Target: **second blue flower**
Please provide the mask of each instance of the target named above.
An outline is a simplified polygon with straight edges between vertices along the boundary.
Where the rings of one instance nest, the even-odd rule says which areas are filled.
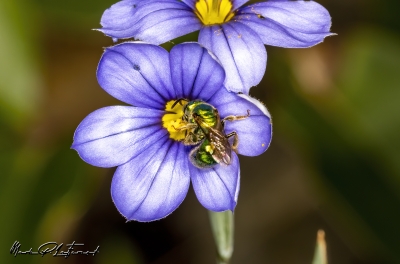
[[[217,57],[225,69],[228,77],[225,82],[226,88],[231,91],[248,94],[251,87],[257,85],[261,80],[265,73],[267,57],[264,44],[289,48],[301,48],[313,46],[323,41],[325,37],[330,35],[331,18],[328,11],[324,7],[313,1],[273,0],[259,2],[243,6],[248,0],[124,0],[117,3],[105,11],[101,20],[102,32],[115,39],[126,38],[134,38],[158,45],[183,35],[200,30],[198,42],[213,52]]]

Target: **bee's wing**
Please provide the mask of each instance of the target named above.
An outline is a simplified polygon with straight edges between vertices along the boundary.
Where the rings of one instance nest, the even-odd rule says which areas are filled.
[[[210,128],[208,137],[209,137],[210,142],[214,147],[214,151],[212,155],[213,157],[218,163],[222,161],[224,163],[228,165],[231,163],[231,152],[232,150],[229,142],[225,135],[222,131],[212,128]]]
[[[206,123],[200,118],[197,118],[196,121],[200,127],[200,128],[204,130],[205,137],[211,142],[209,143],[213,146],[213,150],[212,157],[216,162],[220,163],[221,161],[227,165],[231,164],[231,150],[232,152],[231,146],[223,131],[223,127],[221,125],[218,129],[210,126]]]

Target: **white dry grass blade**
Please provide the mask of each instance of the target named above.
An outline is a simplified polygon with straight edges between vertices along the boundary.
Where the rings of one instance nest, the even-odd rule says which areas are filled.
[[[314,257],[312,264],[328,264],[327,257],[327,248],[325,238],[325,232],[322,230],[318,230],[317,235],[317,240]]]

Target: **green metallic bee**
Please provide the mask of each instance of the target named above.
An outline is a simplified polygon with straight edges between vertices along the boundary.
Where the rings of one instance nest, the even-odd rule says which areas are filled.
[[[184,106],[182,119],[186,125],[177,128],[173,127],[178,131],[185,130],[185,137],[183,141],[184,145],[198,145],[190,152],[189,156],[191,161],[196,167],[203,168],[211,167],[221,162],[227,165],[231,164],[231,156],[232,150],[236,152],[239,141],[237,133],[233,132],[225,135],[224,126],[225,121],[231,121],[242,120],[250,116],[250,110],[247,110],[247,115],[239,116],[230,115],[221,120],[220,116],[217,109],[211,105],[203,101],[199,100],[190,101],[181,97],[173,104],[172,108],[178,103],[185,101],[189,102]],[[232,146],[228,139],[233,136],[233,141]]]

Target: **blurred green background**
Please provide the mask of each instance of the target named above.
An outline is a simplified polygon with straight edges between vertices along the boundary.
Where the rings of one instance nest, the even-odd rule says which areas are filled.
[[[241,157],[242,180],[238,206],[235,212],[236,224],[235,250],[232,263],[311,264],[317,229],[325,229],[330,264],[371,264],[400,263],[400,35],[399,2],[394,0],[320,0],[333,16],[332,30],[337,36],[327,38],[324,43],[309,49],[285,49],[268,47],[268,67],[263,81],[250,93],[265,102],[273,116],[274,128],[273,141],[267,153],[255,158]],[[152,223],[125,222],[113,205],[109,189],[114,169],[95,168],[82,161],[70,147],[75,128],[86,115],[103,106],[122,104],[103,91],[97,84],[95,71],[104,47],[112,45],[111,39],[91,29],[98,28],[101,15],[115,0],[58,1],[54,0],[0,0],[0,263],[191,263],[195,264],[214,263],[215,251],[206,210],[198,203],[192,189],[181,206],[168,218]],[[73,256],[66,260],[49,256],[12,256],[8,251],[15,240],[21,241],[23,251],[49,241],[67,244],[74,241],[85,244],[85,250],[92,250],[100,244],[100,253],[94,257]]]

